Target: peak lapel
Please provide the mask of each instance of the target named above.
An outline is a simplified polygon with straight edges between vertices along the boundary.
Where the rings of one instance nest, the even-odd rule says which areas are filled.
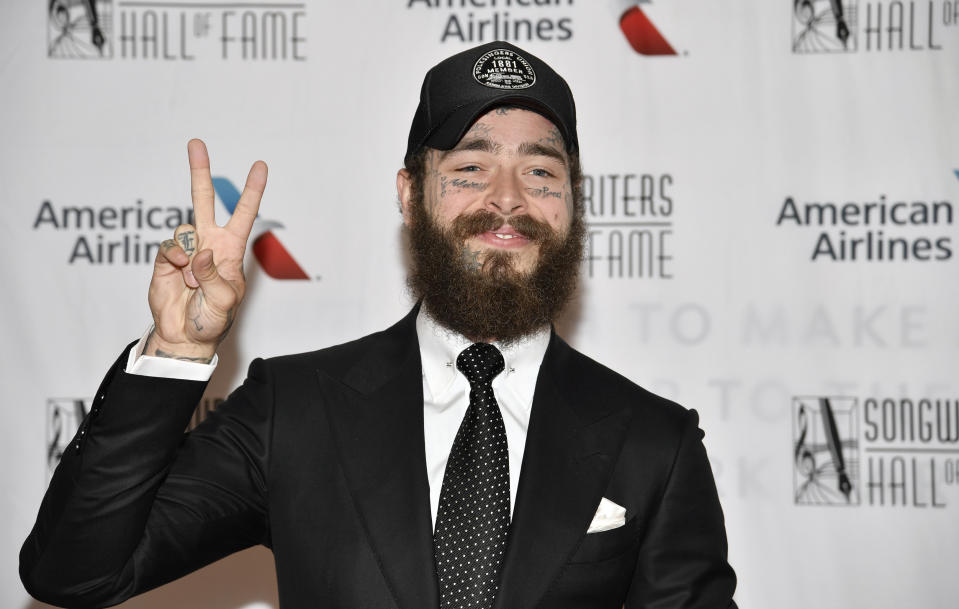
[[[516,503],[495,609],[531,609],[542,597],[585,533],[606,487],[622,443],[627,421],[626,412],[604,410],[608,405],[593,404],[580,392],[581,372],[574,366],[572,349],[554,333],[537,380]]]
[[[428,485],[423,430],[422,373],[414,322],[416,313],[416,308],[407,318],[383,334],[367,355],[341,379],[333,379],[321,373],[320,383],[328,403],[328,411],[349,488],[373,550],[400,609],[434,609],[439,605],[435,575]]]

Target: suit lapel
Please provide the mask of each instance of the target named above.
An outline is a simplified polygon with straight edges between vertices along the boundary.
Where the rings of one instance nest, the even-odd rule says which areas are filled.
[[[423,424],[422,370],[415,328],[416,307],[406,318],[376,338],[358,362],[337,379],[320,372],[319,384],[353,500],[382,570],[400,609],[438,609],[439,601],[434,562]],[[554,333],[538,376],[513,519],[495,609],[528,609],[536,605],[573,551],[586,530],[610,477],[628,422],[627,413],[580,392],[585,384],[579,355]]]
[[[527,609],[535,606],[584,535],[606,487],[623,439],[628,415],[581,393],[582,367],[573,358],[582,358],[554,333],[538,376],[513,519],[495,609]]]
[[[438,608],[439,604],[434,565],[429,495],[423,431],[422,373],[415,329],[416,308],[404,320],[382,334],[359,362],[334,384],[321,372],[320,384],[346,477],[355,505],[385,577],[400,609]]]

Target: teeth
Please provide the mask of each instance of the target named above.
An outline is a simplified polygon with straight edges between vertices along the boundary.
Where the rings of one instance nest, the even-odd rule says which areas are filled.
[[[515,235],[494,233],[495,236],[501,239],[512,239],[516,236]]]

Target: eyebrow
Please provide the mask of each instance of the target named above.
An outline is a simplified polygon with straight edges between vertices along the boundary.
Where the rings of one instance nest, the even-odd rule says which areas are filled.
[[[451,154],[464,151],[481,151],[496,154],[502,150],[502,145],[488,138],[472,138],[467,140],[463,140],[453,149],[442,151],[441,160]],[[526,156],[545,156],[556,160],[566,166],[567,162],[566,156],[558,149],[553,147],[534,142],[523,142],[518,148],[518,154]]]
[[[443,151],[440,160],[451,154],[464,151],[480,151],[495,154],[501,150],[502,146],[494,142],[488,138],[472,138],[463,140],[452,149]]]
[[[559,150],[553,147],[544,145],[539,143],[525,142],[519,146],[518,151],[519,155],[536,156],[543,156],[555,159],[566,166],[567,162],[565,155]]]

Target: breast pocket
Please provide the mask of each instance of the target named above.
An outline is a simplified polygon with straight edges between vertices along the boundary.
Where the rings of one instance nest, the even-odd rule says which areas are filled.
[[[594,533],[585,534],[579,545],[569,561],[571,563],[582,563],[597,562],[614,558],[636,547],[639,540],[638,519],[635,515],[621,527]]]

